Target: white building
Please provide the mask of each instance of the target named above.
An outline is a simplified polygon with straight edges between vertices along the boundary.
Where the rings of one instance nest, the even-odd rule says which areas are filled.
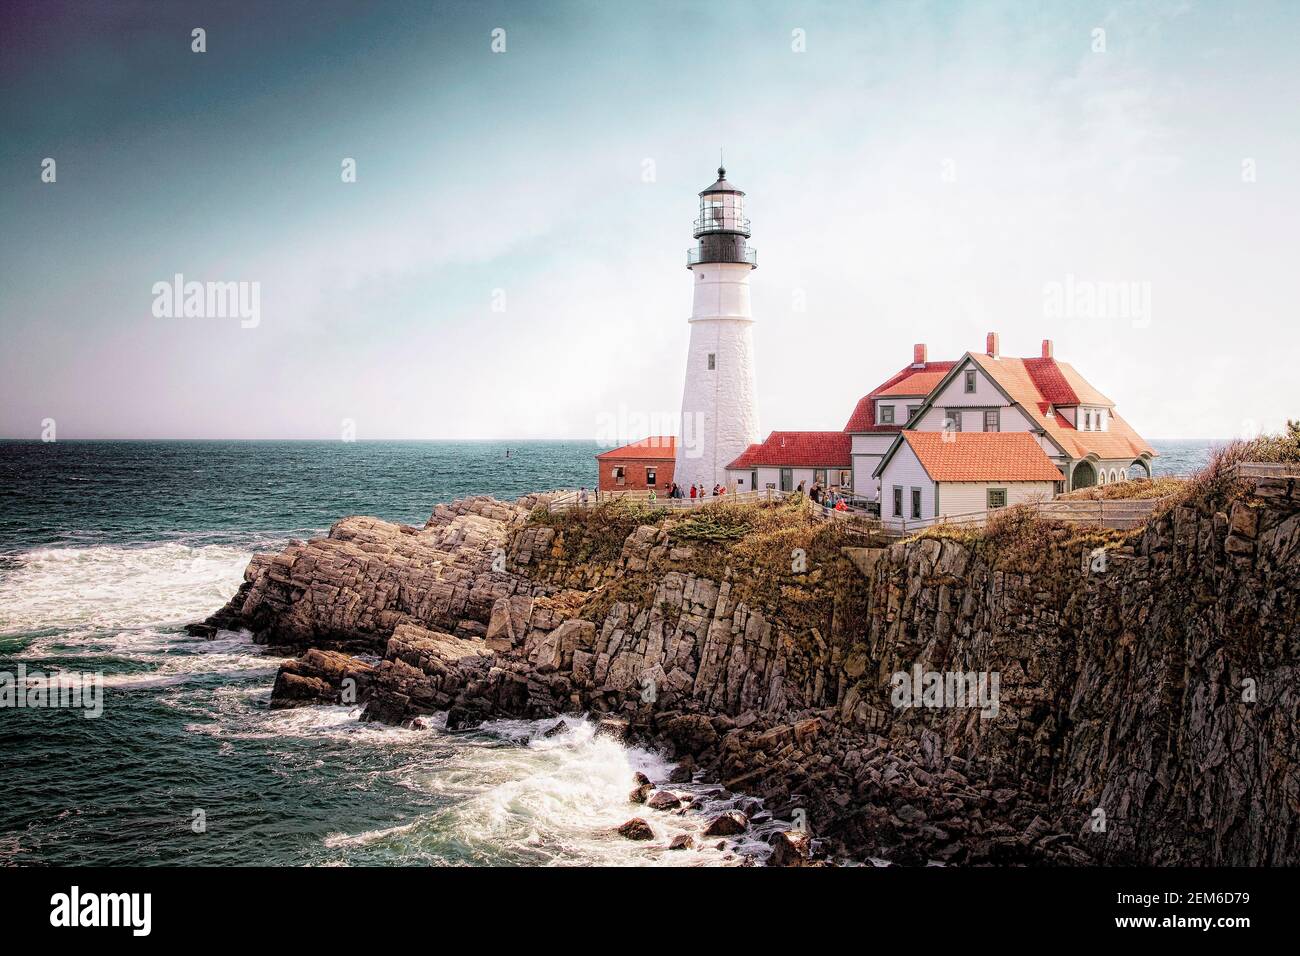
[[[874,473],[881,461],[914,412],[918,409],[930,392],[955,363],[951,361],[929,362],[925,343],[914,345],[912,362],[862,398],[858,403],[844,429],[851,437],[852,493],[871,501],[879,500],[880,484]]]
[[[729,463],[726,469],[729,485],[738,491],[761,490],[793,491],[801,487],[807,492],[815,483],[828,490],[849,492],[851,483],[850,436],[844,432],[774,431],[763,442],[750,445],[743,454]]]
[[[1148,477],[1155,452],[1115,410],[1114,403],[1091,386],[1070,364],[1054,359],[1052,342],[1045,340],[1038,358],[1002,357],[997,333],[988,333],[984,353],[969,352],[943,372],[921,403],[906,406],[904,427],[893,438],[872,475],[880,483],[882,520],[894,522],[969,513],[1133,477]],[[898,400],[884,387],[870,396],[876,416],[884,403]]]
[[[681,411],[681,428],[676,449],[674,479],[683,489],[693,485],[708,489],[727,482],[726,466],[759,440],[755,394],[749,277],[756,264],[756,252],[746,245],[751,232],[743,208],[744,194],[726,181],[724,168],[718,168],[718,180],[700,194],[700,215],[695,224],[696,247],[688,252],[687,265],[693,276],[694,290],[690,340]]]
[[[879,466],[883,495],[881,518],[887,526],[951,515],[962,515],[1052,498],[1064,476],[1049,459],[1030,432],[934,432],[904,431]]]

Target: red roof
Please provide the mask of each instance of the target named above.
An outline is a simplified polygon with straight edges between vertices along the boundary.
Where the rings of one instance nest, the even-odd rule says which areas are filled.
[[[1080,404],[1078,397],[1053,358],[1026,358],[1021,360],[1031,379],[1046,403],[1059,406],[1072,406]]]
[[[902,431],[902,436],[933,481],[1062,481],[1064,477],[1058,468],[1050,461],[1033,434],[1026,432],[1000,432]]]
[[[849,433],[882,432],[899,432],[905,422],[901,421],[894,424],[875,424],[875,399],[882,396],[899,395],[927,395],[941,379],[956,363],[951,361],[926,362],[923,367],[908,366],[893,376],[859,401],[843,431]]]
[[[598,454],[596,458],[600,460],[674,460],[676,456],[676,436],[652,436],[636,442]]]
[[[802,431],[774,431],[761,443],[749,446],[743,454],[725,468],[729,470],[741,470],[758,466],[846,468],[851,467],[851,435],[846,432]]]

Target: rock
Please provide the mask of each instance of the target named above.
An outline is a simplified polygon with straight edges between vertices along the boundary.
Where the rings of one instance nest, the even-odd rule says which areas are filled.
[[[663,811],[675,809],[681,805],[681,799],[669,791],[661,790],[656,790],[648,796],[645,802],[647,807],[651,809]]]
[[[621,743],[627,739],[628,729],[628,721],[617,718],[603,718],[598,723],[595,733],[596,737],[609,737]]]
[[[668,783],[681,784],[691,783],[693,779],[693,761],[688,763],[684,761],[673,769],[668,778]]]
[[[807,834],[799,831],[779,831],[772,834],[771,843],[773,851],[767,862],[767,866],[784,867],[802,867],[807,865],[811,855],[811,843]]]
[[[729,810],[711,820],[703,833],[704,837],[723,836],[733,836],[744,832],[748,826],[748,820],[744,814],[736,810]]]
[[[271,709],[283,709],[312,704],[362,704],[369,698],[377,671],[373,665],[361,661],[349,654],[312,648],[301,657],[281,664],[272,689],[270,705]]]
[[[668,847],[669,851],[694,849],[695,844],[694,838],[689,834],[682,833],[674,836],[671,840]]]
[[[640,818],[633,818],[617,828],[616,832],[629,840],[642,841],[654,839],[654,832],[646,821]]]
[[[564,720],[559,720],[553,725],[541,734],[542,737],[547,739],[555,737],[567,732],[568,726]]]

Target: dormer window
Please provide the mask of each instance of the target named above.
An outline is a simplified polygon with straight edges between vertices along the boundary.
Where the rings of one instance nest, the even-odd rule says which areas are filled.
[[[880,420],[881,424],[895,424],[894,406],[890,405],[880,405]]]
[[[1085,422],[1084,431],[1092,431],[1092,413],[1090,409],[1085,411]]]
[[[976,390],[976,374],[974,370],[968,370],[965,372],[964,385],[966,394],[973,394]]]

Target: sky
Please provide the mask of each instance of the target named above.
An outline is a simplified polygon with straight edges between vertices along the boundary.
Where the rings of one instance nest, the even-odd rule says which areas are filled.
[[[1296,277],[1300,152],[1300,4],[1285,2],[1004,3],[912,2],[411,3],[21,2],[0,5],[0,437],[37,438],[53,421],[59,438],[337,438],[349,426],[355,438],[632,438],[675,430],[685,368],[692,289],[684,263],[699,199],[723,155],[730,180],[745,191],[760,265],[751,277],[761,429],[841,429],[861,396],[910,362],[912,343],[926,342],[931,359],[956,358],[999,331],[1004,354],[1035,356],[1045,337],[1147,438],[1231,438],[1298,418]],[[180,273],[186,281],[257,284],[257,317],[170,314],[156,291]]]

